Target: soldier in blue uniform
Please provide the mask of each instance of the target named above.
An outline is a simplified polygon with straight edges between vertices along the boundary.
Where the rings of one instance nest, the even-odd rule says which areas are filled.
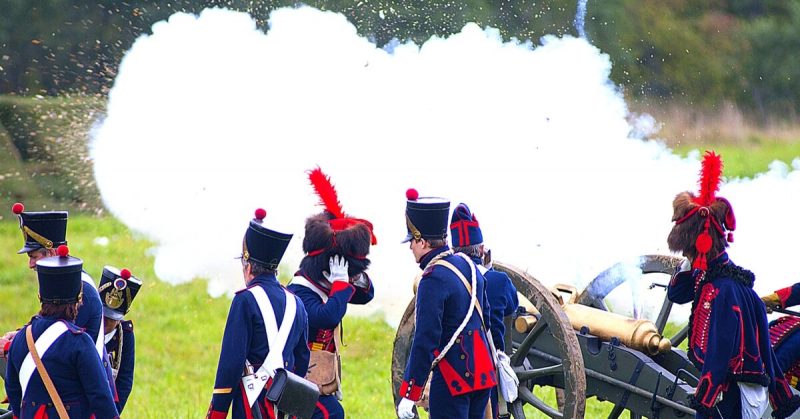
[[[282,359],[282,365],[265,365],[266,372],[271,378],[276,368],[282,368],[304,377],[308,368],[309,352],[307,345],[307,316],[300,299],[285,290],[276,277],[278,266],[292,236],[269,229],[262,224],[267,212],[258,208],[255,219],[251,220],[245,234],[241,259],[246,288],[237,292],[232,301],[223,336],[215,384],[207,418],[214,419],[226,418],[232,405],[232,415],[235,419],[256,418],[268,419],[282,418],[283,414],[276,411],[274,405],[266,400],[263,388],[254,400],[248,400],[242,378],[260,369],[271,349],[267,338],[264,318],[256,296],[265,294],[274,311],[277,324],[281,325],[287,306],[287,298],[295,299],[296,311],[287,340],[280,357],[269,359]]]
[[[668,296],[673,302],[681,304],[692,302],[688,349],[689,358],[702,373],[691,404],[698,418],[723,418],[760,417],[767,407],[767,398],[773,405],[773,417],[782,418],[790,416],[800,405],[800,397],[793,395],[778,365],[770,343],[765,306],[752,288],[755,278],[753,273],[734,264],[725,251],[736,224],[732,207],[726,199],[716,196],[722,172],[721,158],[712,152],[706,152],[702,166],[699,195],[682,191],[673,201],[673,227],[667,240],[670,249],[687,257],[687,261],[671,279],[668,289]]]
[[[10,346],[5,386],[11,408],[17,418],[33,418],[64,417],[67,412],[70,418],[119,418],[110,389],[105,383],[106,375],[103,366],[96,352],[93,340],[79,327],[73,323],[82,297],[82,260],[68,256],[68,249],[62,245],[57,252],[59,256],[44,258],[37,261],[37,270],[41,308],[39,314],[20,330]],[[35,345],[37,356],[29,356],[29,347]],[[37,357],[41,360],[41,367],[34,361]]]
[[[99,292],[103,302],[105,346],[118,394],[117,408],[121,415],[132,389],[133,385],[135,361],[135,339],[132,320],[123,320],[143,283],[127,269],[120,270],[112,266],[106,266],[103,271],[99,288]]]
[[[12,212],[18,215],[20,226],[24,240],[24,245],[17,254],[27,254],[30,268],[36,271],[36,262],[41,259],[54,256],[58,246],[67,244],[66,235],[68,215],[67,211],[31,212],[25,212],[22,203],[15,203],[12,207]],[[110,367],[107,363],[103,340],[103,325],[102,304],[94,280],[84,270],[81,274],[82,284],[82,303],[79,308],[74,324],[85,329],[86,333],[93,339],[98,356],[106,367],[109,384],[112,393],[117,397]],[[13,339],[13,332],[6,334]]]
[[[468,255],[486,279],[486,292],[491,310],[491,328],[492,340],[496,350],[505,352],[505,329],[504,318],[513,314],[519,305],[517,291],[507,274],[491,268],[491,254],[485,247],[481,228],[477,219],[466,204],[461,203],[454,210],[451,217],[450,231],[453,250]],[[497,388],[493,388],[491,395],[494,416],[498,418],[499,410]]]
[[[800,317],[787,315],[770,322],[770,338],[780,368],[784,372],[784,376],[792,387],[800,389],[800,332]],[[768,309],[783,309],[800,304],[800,282],[791,286],[780,289],[762,298]]]
[[[490,390],[497,385],[495,366],[485,329],[491,327],[490,310],[484,277],[469,258],[454,255],[447,244],[449,202],[439,198],[419,198],[417,191],[411,189],[407,191],[406,222],[408,233],[405,242],[410,242],[410,248],[423,273],[417,289],[416,301],[415,332],[400,392],[401,400],[396,411],[401,419],[414,418],[413,406],[421,397],[430,373],[433,371],[430,386],[429,406],[431,418],[475,419],[482,418],[489,407]],[[476,286],[472,289],[473,272]]]
[[[346,313],[348,304],[366,304],[374,298],[374,290],[372,281],[365,271],[370,263],[368,256],[371,244],[376,244],[372,231],[372,224],[365,220],[352,218],[345,214],[339,203],[338,196],[328,177],[318,167],[308,175],[325,208],[323,212],[307,219],[303,244],[305,255],[288,289],[302,299],[307,312],[309,325],[308,343],[312,358],[323,355],[320,351],[338,354],[337,342],[341,336],[340,325]],[[337,383],[322,390],[314,415],[314,419],[340,419],[346,417],[340,403],[342,392]],[[307,378],[314,380],[317,374],[312,367]],[[339,372],[333,371],[322,375],[335,376]],[[311,365],[329,364],[311,361]]]

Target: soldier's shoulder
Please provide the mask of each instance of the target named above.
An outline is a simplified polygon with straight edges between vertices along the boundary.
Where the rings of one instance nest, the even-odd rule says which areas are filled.
[[[69,331],[74,335],[78,335],[83,334],[85,333],[85,329],[74,324],[74,323],[67,321],[63,321],[63,322],[66,326],[68,331]]]

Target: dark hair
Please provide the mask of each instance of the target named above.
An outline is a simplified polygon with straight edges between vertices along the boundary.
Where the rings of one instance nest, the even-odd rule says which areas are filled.
[[[446,239],[423,239],[427,241],[430,247],[430,248],[434,249],[447,245],[447,243]]]
[[[70,322],[74,322],[77,316],[79,306],[81,302],[65,304],[55,304],[43,302],[39,311],[39,315],[47,317],[53,317],[70,321]]]
[[[246,262],[251,266],[251,273],[254,277],[265,274],[270,275],[274,275],[277,273],[277,269],[273,269],[261,263],[255,261],[251,259]]]
[[[459,252],[471,257],[479,258],[483,257],[483,253],[481,249],[483,243],[478,244],[460,247],[453,247],[453,252]]]

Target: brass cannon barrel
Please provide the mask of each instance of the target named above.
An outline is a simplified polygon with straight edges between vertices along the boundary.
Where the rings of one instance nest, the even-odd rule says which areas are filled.
[[[591,334],[607,341],[614,337],[618,338],[624,345],[638,350],[652,356],[672,349],[670,339],[661,336],[656,327],[651,321],[643,319],[638,320],[617,314],[578,304],[566,303],[563,308],[574,329],[579,330],[584,326],[588,327]]]

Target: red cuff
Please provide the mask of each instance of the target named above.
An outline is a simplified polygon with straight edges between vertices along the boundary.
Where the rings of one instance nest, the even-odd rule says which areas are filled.
[[[331,295],[335,293],[343,290],[348,289],[354,292],[355,291],[355,287],[351,284],[349,282],[343,281],[334,281],[331,287],[331,291],[330,293]]]
[[[775,292],[778,296],[781,302],[781,307],[786,307],[786,302],[791,295],[792,293],[792,287],[787,287],[776,291]]]
[[[2,349],[4,353],[8,353],[9,349],[10,349],[10,345],[12,341],[10,340],[9,339],[4,345]]]
[[[227,412],[214,411],[210,406],[207,414],[206,419],[226,419],[227,417]]]
[[[399,395],[402,397],[409,399],[413,401],[419,401],[422,395],[423,387],[416,385],[413,380],[403,382],[400,388]]]

